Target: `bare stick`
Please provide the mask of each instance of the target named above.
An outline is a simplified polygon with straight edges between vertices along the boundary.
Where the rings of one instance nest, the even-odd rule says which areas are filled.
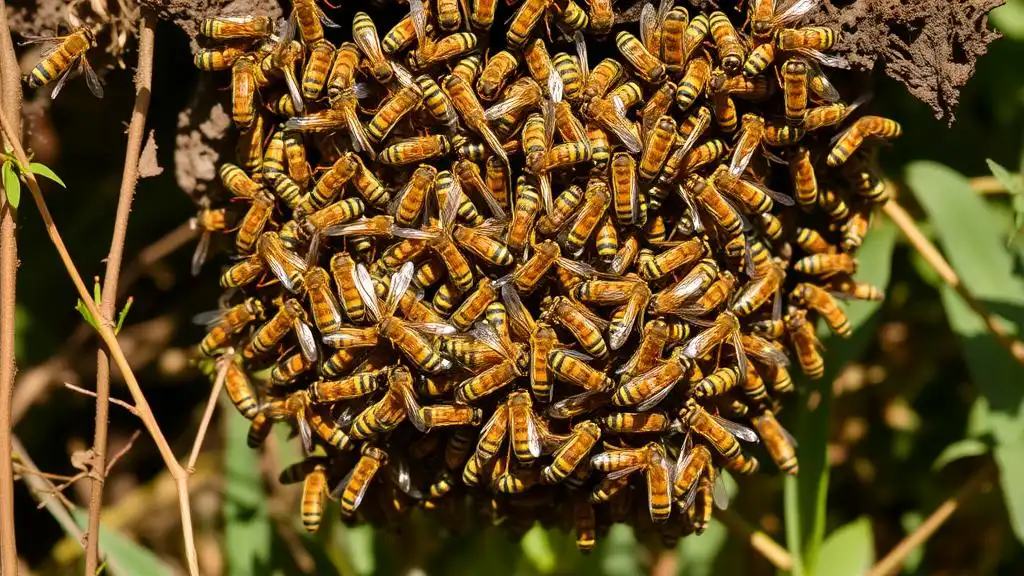
[[[47,509],[63,528],[67,534],[75,538],[79,545],[83,545],[83,533],[66,508],[57,500],[45,497],[56,490],[52,483],[40,474],[29,474],[23,476],[23,481],[37,501],[44,502]],[[23,466],[27,469],[38,472],[38,469],[19,440],[15,436],[12,440],[14,452]]]
[[[983,304],[974,297],[960,281],[959,277],[934,244],[926,238],[907,211],[895,201],[890,199],[883,208],[885,213],[899,228],[924,259],[938,274],[946,284],[953,288],[964,301],[984,322],[988,329],[1019,363],[1024,364],[1024,343],[1014,338],[988,311]]]
[[[732,510],[721,510],[715,515],[729,529],[746,539],[752,548],[759,553],[773,565],[781,571],[791,571],[793,564],[792,559],[788,551],[776,542],[766,533],[754,527]]]
[[[149,11],[144,11],[140,27],[137,71],[135,77],[136,96],[128,132],[128,140],[111,245],[106,261],[106,270],[101,292],[104,296],[101,303],[101,312],[105,321],[112,321],[116,307],[118,284],[129,218],[136,185],[145,126],[151,95],[155,18]],[[99,561],[97,544],[105,478],[110,386],[110,364],[105,351],[100,347],[97,351],[97,394],[92,463],[89,467],[91,483],[85,569],[84,573],[88,576],[97,573]]]
[[[109,398],[108,401],[124,408],[138,417],[139,414],[135,407],[119,399],[113,398]],[[92,397],[97,397],[96,393],[77,386],[70,383],[65,382],[63,386],[73,391]]]
[[[909,554],[927,541],[934,533],[964,502],[968,498],[987,486],[993,472],[993,465],[987,465],[970,478],[966,484],[952,496],[946,500],[926,519],[911,533],[900,542],[881,560],[867,572],[866,576],[885,576],[898,572]]]
[[[14,485],[12,459],[12,398],[16,371],[15,346],[15,328],[16,280],[18,261],[16,237],[16,209],[7,202],[7,196],[5,191],[0,196],[0,572],[13,575],[18,573],[18,564],[15,529],[13,489]],[[18,73],[19,69],[7,23],[5,2],[0,0],[0,72],[0,111],[18,121],[17,126],[11,126],[9,139],[14,140],[20,136],[21,102],[21,80]]]
[[[188,474],[176,460],[172,451],[158,424],[135,376],[113,331],[113,324],[104,319],[70,256],[53,220],[34,174],[26,170],[24,176],[35,204],[46,227],[47,232],[80,298],[93,318],[97,319],[97,330],[107,347],[112,359],[125,378],[125,382],[131,393],[141,420],[152,437],[165,464],[176,483],[179,493],[179,504],[182,520],[186,556],[190,574],[198,576],[198,562],[196,554],[194,535],[191,530],[191,516],[187,482]],[[0,125],[12,146],[15,157],[21,165],[27,166],[29,162],[17,133],[5,114],[0,109]]]
[[[228,365],[227,362],[234,362],[234,357],[233,352],[227,352],[219,358],[223,365],[218,369],[214,383],[196,436],[194,442],[186,468],[190,475],[194,472],[196,459],[197,459],[220,394],[225,382]]]

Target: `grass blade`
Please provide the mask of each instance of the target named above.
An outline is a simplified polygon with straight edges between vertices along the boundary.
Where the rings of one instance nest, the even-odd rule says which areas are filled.
[[[268,499],[259,474],[259,452],[248,448],[246,441],[250,422],[244,418],[231,406],[222,407],[222,418],[225,427],[224,458],[224,498],[222,508],[225,538],[224,554],[229,575],[268,573],[270,560],[272,531],[267,504]]]

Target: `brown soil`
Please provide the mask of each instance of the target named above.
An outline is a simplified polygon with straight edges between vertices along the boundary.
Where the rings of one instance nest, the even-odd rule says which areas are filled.
[[[179,25],[190,37],[194,38],[198,32],[199,23],[205,18],[217,16],[258,15],[269,15],[275,18],[282,16],[281,4],[276,0],[141,0],[141,4],[156,11],[159,18],[172,21]]]
[[[858,0],[852,2],[837,0],[824,0],[822,8],[813,18],[816,23],[828,25],[842,32],[835,51],[848,59],[856,70],[873,70],[880,61],[887,75],[902,83],[910,93],[931,107],[937,118],[952,121],[960,90],[973,75],[977,58],[985,53],[988,44],[1001,36],[987,26],[987,12],[1003,4],[1005,0]]]

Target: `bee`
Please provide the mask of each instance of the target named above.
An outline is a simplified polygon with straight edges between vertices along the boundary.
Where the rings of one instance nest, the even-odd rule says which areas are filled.
[[[485,343],[468,334],[456,334],[442,338],[439,344],[439,349],[445,356],[453,359],[472,373],[477,374],[494,365],[500,363],[503,359],[501,351],[496,350]]]
[[[361,452],[361,456],[355,466],[345,477],[331,495],[341,499],[341,514],[346,517],[352,516],[363,500],[368,489],[379,471],[388,462],[388,454],[381,449],[369,444],[364,444]]]
[[[819,313],[825,320],[834,333],[843,337],[848,337],[852,331],[851,325],[846,315],[834,297],[827,291],[813,284],[807,283],[799,283],[794,288],[790,296],[791,301],[797,305],[806,307]]]
[[[766,410],[762,413],[752,417],[751,421],[764,443],[765,447],[780,470],[787,474],[794,475],[798,473],[798,464],[795,450],[796,442],[788,432],[781,425],[770,410]]]
[[[256,243],[256,254],[266,265],[281,284],[285,288],[291,292],[296,292],[301,288],[304,274],[307,270],[307,263],[301,258],[286,248],[276,232],[263,232],[259,237]]]
[[[262,186],[247,175],[243,169],[234,164],[228,163],[223,163],[219,169],[219,175],[224,186],[235,196],[241,198],[253,198],[257,192],[261,190]]]
[[[511,75],[515,71],[519,64],[517,57],[511,51],[503,50],[490,57],[483,69],[476,83],[477,94],[485,101],[492,101],[496,100]]]
[[[303,72],[302,83],[302,94],[305,99],[312,100],[318,99],[326,84],[332,65],[335,52],[335,46],[325,39],[322,39],[311,45],[309,55]]]
[[[237,126],[242,129],[250,128],[254,122],[255,114],[254,99],[256,88],[255,70],[256,66],[255,58],[247,54],[235,61],[232,66],[232,119]]]
[[[374,142],[381,142],[407,113],[411,112],[415,108],[423,101],[424,95],[419,85],[414,83],[403,87],[382,104],[373,117],[367,124],[366,132]]]
[[[303,526],[308,532],[313,533],[317,531],[321,522],[324,505],[324,498],[327,492],[326,488],[327,478],[326,471],[323,465],[317,464],[313,470],[306,476],[303,482],[303,490],[300,509]]]
[[[775,0],[757,0],[750,5],[750,14],[751,30],[756,41],[770,44],[774,32],[780,28],[797,23],[817,5],[817,0],[799,0],[788,4],[780,3]],[[776,10],[785,6],[780,12]]]
[[[714,41],[722,67],[730,74],[736,74],[741,71],[746,55],[746,50],[743,43],[728,17],[722,11],[713,11],[709,17],[710,31]]]
[[[593,549],[596,544],[597,527],[594,506],[588,501],[582,498],[577,498],[573,500],[573,509],[572,516],[574,529],[576,533],[576,543],[578,550],[584,554],[588,554]]]
[[[810,254],[821,253],[833,253],[836,251],[835,247],[828,243],[820,233],[813,229],[807,228],[797,227],[795,240],[797,245],[804,251]]]
[[[669,326],[664,320],[655,319],[646,323],[643,328],[640,341],[631,357],[623,364],[616,369],[616,374],[622,377],[624,381],[628,381],[638,375],[643,374],[654,367],[661,357],[669,338]]]
[[[261,447],[271,431],[274,421],[268,417],[263,411],[257,413],[250,423],[250,426],[247,435],[247,445],[252,449],[257,449]]]
[[[425,427],[421,431],[426,432],[436,427],[457,426],[479,426],[482,420],[482,410],[459,404],[439,404],[420,408],[419,417]]]
[[[849,158],[860,146],[866,138],[884,138],[888,139],[899,137],[902,132],[900,124],[892,120],[878,116],[865,116],[858,119],[849,127],[837,136],[827,158],[827,165],[833,167],[838,166],[846,162]]]
[[[423,69],[435,64],[441,63],[466,54],[475,49],[479,40],[475,34],[467,32],[457,32],[432,42],[428,50],[420,46],[410,54],[409,62],[414,69]]]
[[[472,24],[478,28],[485,29],[489,29],[493,23],[497,7],[497,0],[471,0],[470,19]]]
[[[423,105],[432,117],[451,128],[455,127],[457,123],[457,116],[453,105],[450,100],[437,83],[431,78],[427,76],[420,76],[416,80],[423,94]]]
[[[547,361],[548,367],[556,377],[567,382],[593,392],[603,391],[611,388],[614,384],[605,373],[592,367],[587,362],[592,358],[574,350],[560,349],[554,349],[549,352]]]
[[[273,385],[282,386],[289,384],[299,376],[307,371],[314,366],[314,363],[310,362],[300,353],[297,353],[278,361],[274,366],[271,372],[271,382]]]
[[[491,348],[498,353],[502,360],[498,363],[459,384],[456,390],[455,398],[458,403],[469,403],[491,394],[509,385],[518,377],[523,376],[528,368],[528,358],[523,347],[514,345],[509,339],[503,337],[487,324],[478,324],[470,331],[471,335]]]
[[[675,95],[676,102],[681,111],[686,111],[704,91],[711,73],[711,61],[703,54],[698,57],[688,60],[683,78],[679,82]]]
[[[648,138],[639,166],[639,176],[645,180],[652,180],[662,169],[676,143],[677,127],[675,120],[670,116],[662,116],[655,125]]]
[[[545,14],[553,0],[525,0],[517,10],[507,25],[506,37],[509,45],[515,48],[520,48],[525,45],[533,29]]]
[[[343,42],[336,51],[327,82],[327,90],[328,100],[332,106],[343,97],[352,95],[355,82],[355,74],[359,64],[360,58],[359,48],[353,42]]]
[[[507,166],[501,162],[498,158],[491,156],[486,161],[484,178],[489,194],[501,208],[503,212],[508,211],[510,206],[510,194],[509,190],[510,182],[510,174]]]
[[[383,52],[375,25],[369,15],[364,12],[357,12],[353,17],[352,36],[355,43],[359,49],[367,58],[371,72],[378,82],[387,83],[393,77],[394,72]]]
[[[26,37],[25,43],[48,43],[52,44],[44,53],[43,57],[26,77],[26,81],[31,88],[39,88],[57,79],[57,83],[51,93],[51,99],[55,99],[70,75],[72,67],[76,64],[85,78],[87,86],[94,96],[103,98],[103,88],[96,74],[85,57],[86,52],[95,45],[95,37],[92,31],[83,28],[66,36],[46,37]],[[239,49],[224,49],[224,58],[232,61],[227,63],[217,62],[222,66],[216,69],[226,69],[242,54]],[[201,63],[212,69],[214,59],[212,50],[209,56],[199,58],[204,51],[196,54],[196,66],[202,68]]]
[[[805,147],[801,146],[794,149],[789,157],[789,168],[795,194],[795,198],[798,205],[807,210],[814,206],[817,202],[818,196],[818,188],[814,168],[810,158],[810,151]]]
[[[488,124],[483,108],[473,92],[470,84],[458,76],[450,75],[444,81],[443,89],[449,97],[468,128],[479,134],[489,146],[494,154],[500,158],[504,164],[508,165],[508,159],[500,141]]]
[[[388,370],[388,387],[383,397],[357,415],[352,423],[350,436],[358,441],[391,431],[407,418],[419,429],[424,429],[424,425],[419,419],[420,413],[411,374],[405,366],[395,366]]]
[[[382,150],[380,154],[380,161],[385,164],[392,165],[402,165],[420,162],[434,158],[446,156],[451,150],[451,145],[447,137],[443,135],[432,135],[428,136],[413,137],[397,141]]]
[[[236,61],[246,55],[246,51],[243,47],[229,45],[213,48],[201,48],[194,54],[194,63],[197,68],[204,71],[218,71],[230,69]],[[30,87],[36,87],[44,85],[49,82],[52,77],[61,72],[59,65],[51,70],[44,70],[40,68],[44,64],[52,67],[51,60],[55,54],[51,54],[50,59],[44,59],[32,72],[29,83]],[[73,63],[72,52],[68,50],[58,50],[61,60],[57,61],[61,64],[67,61],[66,67]],[[99,83],[98,78],[95,78],[96,90],[89,84],[90,72],[84,72],[91,92],[98,97],[102,95],[102,87]],[[85,62],[82,56],[89,46],[79,47],[82,55],[74,56]],[[80,40],[74,43],[77,48]]]
[[[381,47],[384,54],[389,55],[393,55],[406,49],[412,45],[417,39],[417,25],[411,13],[403,18],[385,34],[381,41]]]
[[[794,351],[802,370],[807,377],[813,379],[820,379],[824,373],[824,364],[820,351],[823,347],[818,339],[813,325],[807,319],[805,310],[793,308],[783,319],[787,333],[793,346]]]
[[[306,189],[311,178],[309,166],[306,155],[305,147],[303,143],[301,135],[293,133],[288,133],[284,135],[285,157],[289,177],[302,189]]]
[[[451,315],[448,322],[458,330],[465,331],[482,315],[487,307],[499,298],[499,288],[488,277],[482,277],[474,290]]]
[[[340,307],[331,290],[330,283],[330,278],[326,270],[317,266],[312,266],[306,273],[304,277],[304,284],[310,303],[310,307],[316,325],[321,334],[325,336],[335,333],[341,326],[342,320]]]
[[[220,285],[225,288],[238,288],[249,284],[253,282],[263,274],[265,270],[264,260],[256,253],[246,259],[238,262],[227,269],[222,275],[219,281]]]
[[[703,292],[700,297],[677,309],[677,313],[684,316],[700,317],[709,314],[723,304],[732,296],[736,281],[736,277],[727,270],[722,270],[715,281]]]
[[[661,30],[660,39],[660,58],[665,64],[669,72],[681,71],[686,60],[687,55],[686,30],[689,24],[689,16],[687,10],[682,6],[673,7],[665,14],[660,26]]]
[[[618,249],[618,232],[613,221],[612,216],[606,214],[602,218],[595,235],[595,245],[598,258],[606,262],[611,260],[614,256]]]
[[[622,225],[641,225],[646,218],[646,214],[641,214],[641,203],[637,174],[636,161],[632,155],[622,152],[616,152],[612,157],[610,178],[615,206],[616,219]]]
[[[710,249],[706,239],[702,237],[698,237],[685,240],[666,250],[656,255],[649,251],[641,250],[638,256],[638,267],[641,277],[648,281],[658,280],[678,269],[702,258],[708,254]]]
[[[758,461],[754,458],[743,455],[737,439],[752,443],[758,443],[758,436],[753,430],[709,413],[692,398],[686,401],[680,413],[683,423],[691,430],[706,440],[726,461],[726,468],[733,472],[744,474],[750,474],[758,470]]]
[[[579,63],[571,56],[563,52],[555,54],[552,58],[552,65],[560,78],[563,89],[563,97],[568,100],[574,102],[582,98],[584,87],[584,74]]]
[[[596,65],[593,70],[589,71],[585,85],[582,94],[582,99],[588,103],[596,99],[603,98],[614,85],[623,77],[624,69],[619,61],[611,58],[605,58]]]
[[[603,35],[609,33],[615,21],[615,16],[612,7],[612,0],[590,0],[589,5],[589,13],[590,31],[596,35]]]
[[[708,258],[703,258],[680,280],[676,283],[663,289],[654,295],[650,310],[655,313],[677,313],[682,304],[707,290],[719,275],[719,269],[715,260]]]
[[[214,40],[222,40],[245,39],[245,40],[267,38],[273,31],[273,24],[271,18],[267,16],[244,16],[242,17],[229,17],[207,18],[202,21],[199,30],[200,34]]]
[[[582,252],[587,240],[600,222],[611,200],[607,186],[603,181],[593,179],[588,182],[582,204],[571,223],[560,233],[559,240],[570,254],[577,258]]]
[[[774,62],[776,55],[776,47],[774,43],[770,42],[759,44],[749,51],[743,67],[743,76],[747,78],[756,78],[770,66]]]
[[[755,181],[735,176],[724,164],[717,169],[708,180],[714,182],[715,187],[748,212],[755,214],[768,213],[776,202],[785,206],[790,206],[794,204],[794,200],[787,195],[774,191]]]
[[[607,322],[594,314],[585,307],[562,296],[556,296],[549,304],[542,315],[543,319],[549,319],[570,331],[586,352],[596,358],[605,358],[608,354],[608,347],[601,334],[607,326]]]
[[[808,109],[804,115],[801,126],[808,131],[837,124],[841,122],[855,109],[854,105],[849,105],[839,102],[832,104],[828,104]]]
[[[826,51],[833,47],[836,41],[837,33],[828,27],[818,26],[816,27],[806,27],[797,29],[789,28],[780,29],[775,36],[776,47],[780,50],[788,52],[795,51],[799,52],[814,51]]]
[[[358,152],[366,152],[371,158],[375,158],[376,154],[366,130],[355,111],[356,104],[353,97],[343,94],[332,108],[292,118],[286,122],[284,126],[286,130],[291,130],[309,132],[320,132],[333,131],[342,126],[346,127],[354,149]]]
[[[296,210],[302,213],[311,215],[327,206],[339,195],[344,185],[355,177],[359,169],[359,163],[354,153],[348,152],[340,157],[323,174],[311,190],[296,206]],[[347,206],[355,208],[349,199],[335,204],[339,206]],[[342,222],[336,222],[319,227],[320,230]],[[326,223],[326,218],[320,224]]]
[[[738,136],[732,159],[729,165],[729,173],[737,177],[742,176],[760,145],[765,134],[765,124],[764,119],[754,114],[748,113],[743,115],[741,132]]]
[[[787,122],[793,125],[802,125],[806,113],[808,93],[807,89],[808,75],[808,66],[804,61],[798,58],[790,58],[783,64],[781,73],[784,95],[785,115]]]
[[[542,39],[536,39],[528,45],[524,52],[524,60],[531,77],[545,90],[545,97],[557,101],[561,99],[564,93],[564,86],[561,78],[554,68],[545,43]]]
[[[294,330],[298,339],[304,357],[309,361],[315,361],[318,357],[318,353],[312,332],[305,320],[305,312],[299,302],[294,299],[288,299],[281,306],[275,315],[263,325],[257,329],[252,338],[243,350],[243,356],[247,359],[251,360],[266,353],[285,337],[290,329]]]
[[[804,129],[797,127],[791,127],[786,125],[773,123],[768,123],[765,127],[763,138],[763,143],[772,146],[789,146],[795,144],[801,140],[806,133]]]
[[[712,324],[696,335],[683,346],[683,352],[686,357],[693,359],[701,358],[727,339],[730,339],[736,355],[741,379],[747,370],[747,360],[741,340],[740,327],[738,317],[730,311],[726,311],[719,314]]]
[[[562,481],[569,477],[577,468],[586,461],[589,454],[601,437],[601,431],[597,424],[589,420],[585,420],[574,425],[569,438],[552,454],[553,462],[542,469],[542,479],[549,484],[554,484]]]
[[[692,368],[693,362],[682,354],[682,349],[676,349],[668,360],[632,378],[617,388],[611,399],[612,403],[617,406],[637,406],[637,411],[646,412],[661,402]]]
[[[847,276],[840,276],[835,282],[834,288],[836,292],[847,295],[855,299],[871,301],[880,301],[884,300],[884,292],[879,288],[871,284],[864,282],[855,281]]]
[[[690,509],[696,501],[700,481],[708,475],[714,475],[714,471],[711,452],[707,447],[702,444],[691,445],[688,438],[682,446],[676,465],[672,486],[672,494],[674,499],[678,501],[681,509],[685,511]]]
[[[452,169],[462,185],[475,192],[476,195],[483,198],[494,218],[499,221],[507,220],[504,206],[492,193],[490,188],[481,175],[477,164],[472,161],[465,159],[461,159],[453,162]]]
[[[522,174],[518,179],[516,187],[516,201],[512,216],[512,220],[507,230],[505,241],[509,249],[516,253],[522,253],[531,234],[541,207],[541,199],[537,190]]]
[[[781,306],[780,292],[785,275],[782,269],[776,266],[772,266],[768,274],[754,278],[739,290],[738,294],[731,306],[732,312],[738,316],[747,316],[754,312],[774,296],[777,310],[773,312],[773,316],[777,317]]]
[[[837,254],[813,254],[796,261],[793,266],[794,270],[804,274],[829,278],[837,274],[854,274],[857,269],[857,260],[848,253],[839,253]]]
[[[395,221],[403,226],[411,226],[416,222],[423,208],[426,197],[437,176],[437,170],[433,166],[425,165],[420,165],[413,172],[408,182],[393,198],[389,211],[395,217]]]
[[[639,40],[627,31],[620,31],[616,37],[616,45],[623,56],[639,73],[645,80],[651,83],[659,83],[665,74],[665,65],[645,47],[644,43]]]

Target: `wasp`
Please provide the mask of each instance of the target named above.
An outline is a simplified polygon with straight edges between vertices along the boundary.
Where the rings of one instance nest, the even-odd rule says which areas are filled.
[[[549,319],[562,326],[571,333],[581,345],[587,353],[597,358],[602,358],[608,355],[608,347],[601,334],[607,326],[607,322],[594,314],[585,307],[562,296],[557,296],[548,304],[541,318]]]
[[[655,319],[646,323],[642,330],[640,340],[634,352],[627,361],[616,369],[616,373],[626,381],[628,381],[636,376],[647,372],[654,367],[661,358],[662,354],[669,339],[669,326],[664,320]]]
[[[693,362],[682,353],[682,349],[676,349],[667,361],[642,373],[621,385],[615,392],[611,400],[615,406],[636,406],[640,412],[646,412],[661,402],[692,368]]]
[[[358,414],[352,422],[350,436],[357,440],[364,440],[371,437],[389,432],[395,428],[405,419],[409,419],[417,429],[425,429],[420,419],[419,407],[411,374],[405,366],[396,366],[388,369],[388,387],[383,397]]]
[[[679,83],[675,95],[676,102],[681,111],[687,111],[699,96],[704,91],[711,74],[711,62],[704,53],[695,58],[688,60],[683,77]]]
[[[647,81],[653,83],[659,83],[665,74],[665,65],[639,40],[627,31],[620,31],[616,37],[616,45],[623,56],[640,74]]]
[[[499,157],[507,166],[508,162],[507,155],[500,141],[488,124],[483,108],[474,93],[470,84],[460,77],[455,75],[450,75],[444,80],[443,89],[452,101],[456,109],[468,128],[479,134],[489,146],[494,154]]]
[[[607,184],[601,180],[591,179],[587,184],[584,199],[574,218],[559,235],[559,241],[572,256],[577,257],[582,253],[586,242],[600,221],[611,201]]]
[[[805,16],[818,4],[818,0],[795,0],[787,4],[776,0],[756,0],[750,3],[750,17],[751,29],[754,39],[758,42],[771,44],[773,34],[780,28],[799,22]]]
[[[824,373],[824,363],[820,353],[823,347],[818,339],[813,325],[807,319],[805,310],[794,308],[783,319],[785,327],[801,369],[808,378],[815,379],[821,378]]]
[[[726,467],[731,471],[743,474],[749,474],[755,472],[758,467],[758,462],[755,458],[744,456],[737,439],[752,443],[758,443],[759,439],[753,430],[709,413],[691,398],[686,401],[680,415],[683,422],[688,428],[706,440],[726,461]]]
[[[305,312],[300,303],[294,299],[287,299],[281,306],[275,315],[263,325],[257,329],[252,338],[243,350],[243,356],[250,360],[265,354],[286,336],[289,330],[294,330],[305,358],[309,361],[315,361],[319,356],[311,329],[305,320]]]
[[[614,385],[605,373],[590,366],[587,362],[593,360],[588,356],[573,350],[561,349],[554,349],[549,352],[547,361],[548,367],[555,376],[560,379],[593,392],[608,390]]]
[[[722,67],[731,74],[739,73],[746,57],[746,50],[743,43],[728,17],[722,11],[713,11],[709,17],[710,31],[714,41]]]
[[[834,297],[827,291],[813,284],[807,283],[799,283],[794,288],[789,297],[794,304],[816,311],[821,315],[832,330],[839,336],[848,337],[852,330],[849,320]]]
[[[431,41],[429,48],[419,47],[410,54],[409,62],[414,69],[422,69],[466,54],[475,49],[478,42],[477,35],[469,32],[458,32],[444,37],[436,41]]]
[[[492,101],[496,100],[511,75],[515,71],[519,64],[517,57],[511,52],[507,50],[503,50],[490,57],[481,72],[476,84],[477,92],[483,101]]]
[[[590,452],[600,439],[601,431],[597,424],[589,420],[585,420],[574,425],[569,438],[552,454],[553,462],[542,469],[542,478],[546,483],[553,484],[564,480],[586,461]]]
[[[563,98],[573,102],[580,100],[583,95],[585,74],[579,62],[567,53],[561,52],[555,54],[552,58],[552,66],[559,77],[563,88]]]
[[[899,137],[902,132],[900,124],[893,120],[878,116],[864,116],[857,120],[836,138],[832,149],[827,158],[827,164],[834,167],[843,164],[860,146],[866,138],[884,138],[888,139]]]
[[[667,313],[674,313],[686,302],[705,291],[718,277],[719,269],[716,261],[709,258],[703,258],[685,276],[676,283],[654,294],[651,303],[651,311],[658,314]]]
[[[327,481],[326,471],[323,465],[317,464],[313,470],[307,474],[303,482],[303,489],[300,512],[303,525],[308,532],[316,532],[320,526],[324,505],[324,499],[327,491],[326,487]]]
[[[94,96],[103,98],[103,88],[96,74],[85,57],[86,52],[95,45],[95,37],[92,31],[82,28],[66,36],[46,37],[26,37],[25,43],[51,43],[40,61],[27,76],[26,81],[31,88],[38,88],[57,80],[50,98],[55,99],[71,74],[72,67],[76,64],[85,78],[87,86]],[[196,67],[213,69],[214,53],[210,52],[208,57],[199,58],[205,52],[201,51],[196,56]],[[241,54],[241,50],[236,54],[232,48],[229,54],[225,48],[223,60],[217,69],[227,69]]]
[[[830,253],[823,254],[812,254],[796,261],[793,266],[794,270],[804,274],[829,278],[837,274],[854,274],[857,269],[857,260],[849,254],[845,253],[834,254]]]
[[[554,0],[525,0],[517,10],[508,24],[506,35],[509,45],[515,48],[520,48],[525,44],[533,29],[545,14],[548,8]]]
[[[255,39],[265,38],[273,34],[273,22],[269,16],[243,16],[241,17],[229,17],[207,18],[201,22],[199,31],[201,35],[214,40]]]
[[[263,259],[256,253],[246,259],[238,262],[227,269],[222,275],[219,281],[220,285],[225,288],[238,288],[250,284],[260,277],[265,272],[265,267]]]
[[[423,101],[424,95],[419,85],[414,83],[403,87],[382,104],[373,117],[367,124],[366,132],[374,142],[381,142],[399,122],[403,117],[414,109]]]
[[[388,462],[388,454],[381,449],[369,444],[364,444],[360,457],[355,466],[342,480],[338,487],[332,492],[332,496],[339,497],[341,501],[341,512],[343,516],[352,516],[362,502],[369,487],[379,471]]]
[[[796,442],[790,434],[781,425],[770,410],[766,410],[762,413],[752,417],[751,421],[765,445],[766,449],[780,470],[787,474],[794,475],[798,473],[798,464],[795,450]]]
[[[451,315],[449,323],[457,329],[461,331],[467,330],[485,311],[486,307],[498,300],[500,286],[496,286],[489,278],[485,277],[478,282],[477,286]]]
[[[198,314],[192,319],[195,324],[208,326],[208,332],[201,342],[199,348],[201,353],[207,356],[213,356],[216,351],[227,344],[231,336],[240,332],[247,326],[253,322],[263,320],[265,312],[262,302],[255,298],[247,298],[245,301],[227,310],[214,310]]]
[[[447,137],[443,135],[431,135],[409,138],[397,141],[382,150],[379,157],[382,163],[390,165],[402,165],[416,163],[434,158],[446,156],[451,150],[451,145]]]
[[[486,324],[478,324],[471,330],[470,334],[499,354],[502,361],[459,384],[456,390],[455,396],[456,402],[465,403],[476,401],[482,397],[493,393],[511,384],[516,378],[524,375],[528,368],[529,359],[524,348],[516,345],[496,332],[493,328]]]

